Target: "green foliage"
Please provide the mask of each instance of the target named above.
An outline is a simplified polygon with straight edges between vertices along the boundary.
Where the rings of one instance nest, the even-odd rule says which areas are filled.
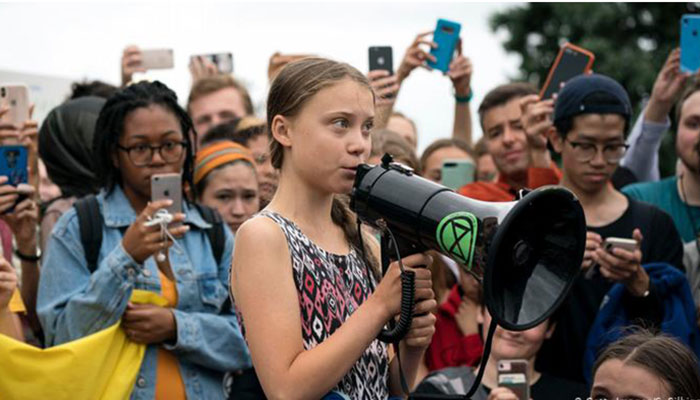
[[[522,56],[520,75],[513,78],[530,82],[539,86],[546,76],[547,72],[561,45],[567,41],[592,51],[595,55],[594,71],[616,78],[628,91],[633,104],[638,104],[642,98],[650,93],[657,73],[671,50],[679,45],[680,19],[683,13],[689,13],[685,3],[528,3],[523,6],[503,11],[492,16],[490,23],[494,31],[505,29],[510,35],[504,46],[507,51],[516,53]]]
[[[656,76],[672,49],[679,46],[680,36],[680,20],[682,15],[690,12],[686,3],[527,3],[522,6],[508,9],[493,15],[490,22],[493,31],[505,30],[510,34],[504,45],[505,50],[522,56],[519,75],[512,78],[522,81],[528,81],[539,87],[546,77],[549,68],[562,44],[568,42],[590,50],[595,54],[594,71],[613,77],[627,89],[634,108],[638,110],[642,99],[650,95]],[[662,176],[667,176],[675,173],[675,151],[672,136],[667,134],[662,143],[660,154],[660,171]]]

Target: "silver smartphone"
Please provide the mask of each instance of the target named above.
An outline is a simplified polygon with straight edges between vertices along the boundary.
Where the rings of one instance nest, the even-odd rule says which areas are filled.
[[[9,108],[8,112],[0,118],[0,123],[6,123],[13,124],[17,126],[21,125],[29,119],[29,92],[27,86],[23,84],[0,84],[0,108]]]
[[[605,239],[604,246],[605,249],[610,252],[615,248],[620,248],[627,251],[633,252],[637,248],[637,244],[636,240],[632,239],[624,238],[613,237],[609,237]]]
[[[148,70],[157,69],[172,69],[174,66],[174,55],[172,49],[146,49],[141,51],[142,55],[142,67]]]
[[[172,200],[172,204],[166,208],[168,212],[174,216],[177,213],[182,213],[182,178],[181,174],[171,173],[169,174],[157,174],[151,176],[151,200],[154,201],[166,199]]]

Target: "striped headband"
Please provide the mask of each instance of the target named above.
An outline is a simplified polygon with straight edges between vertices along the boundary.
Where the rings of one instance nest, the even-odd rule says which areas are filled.
[[[249,162],[253,167],[255,164],[250,152],[246,147],[231,141],[226,140],[213,143],[202,148],[196,155],[194,173],[194,183],[197,184],[205,178],[211,171],[220,166],[239,160],[243,160]]]

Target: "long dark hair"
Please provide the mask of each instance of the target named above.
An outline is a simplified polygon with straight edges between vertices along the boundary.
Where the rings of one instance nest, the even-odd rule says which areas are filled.
[[[125,117],[134,110],[152,105],[158,105],[173,113],[180,123],[185,142],[185,161],[182,174],[183,180],[183,188],[187,185],[194,192],[195,188],[193,180],[194,151],[191,134],[195,135],[192,120],[186,112],[178,103],[176,94],[164,84],[158,81],[153,82],[140,82],[129,86],[119,91],[109,98],[103,107],[96,122],[93,144],[93,149],[97,178],[108,192],[112,191],[116,184],[120,184],[122,177],[119,169],[113,165],[112,155],[116,150],[119,137],[123,134]],[[191,202],[196,196],[196,192],[191,194]]]

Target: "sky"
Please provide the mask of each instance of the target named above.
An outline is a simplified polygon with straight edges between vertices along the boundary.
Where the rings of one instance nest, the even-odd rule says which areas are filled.
[[[442,17],[462,24],[463,49],[474,65],[472,109],[475,139],[482,135],[474,112],[487,91],[515,76],[520,59],[515,55],[506,55],[501,43],[508,37],[506,32],[493,33],[488,26],[489,15],[517,4],[483,3],[362,3],[254,2],[232,3],[134,2],[74,2],[22,3],[0,3],[3,31],[2,50],[0,57],[0,83],[14,78],[8,71],[44,75],[72,80],[98,79],[117,84],[120,79],[120,61],[122,49],[131,43],[144,48],[173,48],[176,66],[172,70],[150,71],[143,78],[161,80],[177,92],[181,103],[185,104],[191,81],[187,65],[191,54],[232,52],[234,60],[234,76],[244,82],[250,91],[259,117],[264,117],[264,103],[268,87],[267,64],[273,52],[314,54],[349,63],[365,73],[368,67],[368,46],[393,46],[394,67],[397,68],[406,49],[418,33],[434,29],[437,19]],[[452,86],[449,78],[436,71],[417,69],[404,83],[395,108],[415,120],[419,134],[419,152],[436,139],[451,136],[454,105]]]

